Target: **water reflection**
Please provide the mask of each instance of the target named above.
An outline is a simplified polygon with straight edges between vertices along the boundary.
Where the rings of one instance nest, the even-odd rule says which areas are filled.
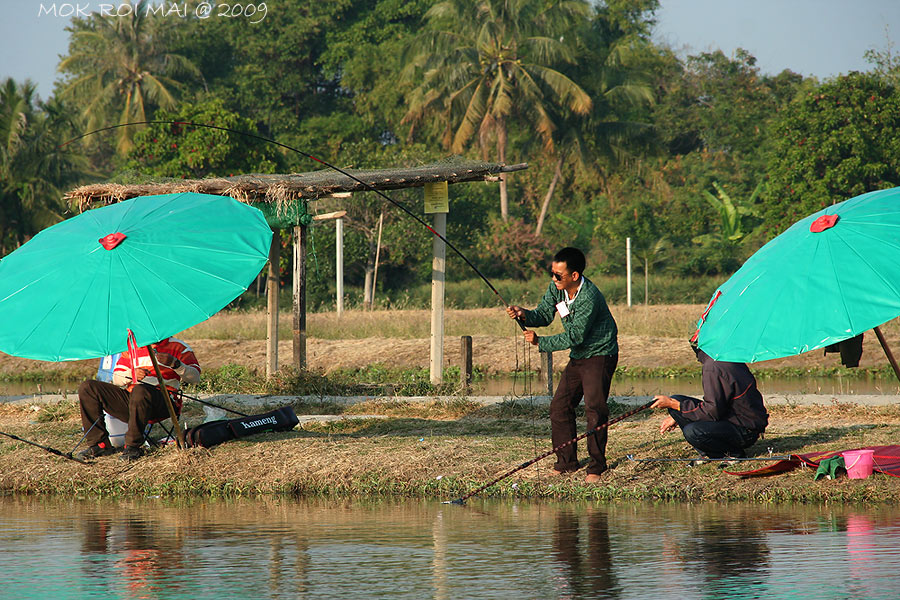
[[[767,541],[767,527],[772,524],[747,511],[724,507],[720,514],[693,514],[687,534],[676,540],[664,540],[664,549],[667,560],[685,565],[686,569],[696,573],[696,579],[704,590],[704,597],[715,598],[743,590],[741,597],[753,598],[766,596],[765,579],[770,553]]]
[[[599,598],[835,598],[874,599],[898,597],[893,574],[900,568],[900,509],[869,510],[822,507],[769,508],[741,505],[617,505],[476,503],[463,507],[426,503],[310,501],[202,502],[175,504],[151,500],[127,502],[66,502],[8,498],[0,501],[0,596],[19,599],[42,598],[204,599],[209,598]]]
[[[580,515],[570,508],[561,508],[556,515],[553,542],[552,557],[561,564],[557,574],[554,578],[556,598],[619,598],[619,591],[613,567],[608,520],[606,510],[593,508]]]

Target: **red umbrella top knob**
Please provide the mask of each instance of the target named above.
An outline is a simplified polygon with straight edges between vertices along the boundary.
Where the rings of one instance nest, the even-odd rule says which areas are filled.
[[[127,236],[120,232],[118,232],[109,234],[98,240],[101,245],[107,250],[111,250],[118,246]]]
[[[833,227],[839,219],[839,215],[822,215],[813,221],[810,227],[810,232],[818,233]]]

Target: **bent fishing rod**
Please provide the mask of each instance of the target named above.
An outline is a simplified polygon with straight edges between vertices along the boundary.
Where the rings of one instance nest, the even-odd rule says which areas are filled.
[[[21,442],[34,446],[55,455],[83,464],[90,464],[85,461],[79,459],[75,457],[70,453],[64,453],[57,449],[34,442],[6,432],[0,431],[0,435],[3,435],[15,440]]]
[[[348,172],[332,164],[303,151],[269,138],[248,132],[220,126],[187,121],[153,120],[147,120],[120,124],[101,128],[84,133],[61,144],[60,148],[91,135],[128,126],[161,124],[162,125],[176,125],[210,129],[229,132],[270,143],[297,153],[338,172],[367,188],[400,209],[430,231],[456,253],[484,282],[503,304],[505,308],[510,306],[496,288],[478,268],[452,243],[443,235],[437,231],[417,215],[401,204],[379,190]],[[514,319],[521,329],[525,331],[525,325],[518,319]]]
[[[508,471],[491,481],[481,486],[461,497],[455,500],[449,501],[444,501],[443,504],[454,504],[463,505],[467,499],[499,482],[513,474],[533,464],[586,437],[638,413],[651,407],[654,401],[649,402],[623,414],[596,427],[516,467]]]
[[[192,396],[182,392],[181,396],[188,399],[210,407],[215,408],[238,415],[238,416],[245,417],[249,416],[248,414],[240,412],[236,410],[232,409],[203,400],[198,397]]]
[[[791,455],[778,455],[758,457],[731,457],[727,456],[714,458],[708,457],[678,458],[635,458],[633,454],[628,454],[624,457],[630,462],[652,463],[673,462],[681,462],[703,464],[710,464],[716,462],[739,462],[768,461],[789,460]]]

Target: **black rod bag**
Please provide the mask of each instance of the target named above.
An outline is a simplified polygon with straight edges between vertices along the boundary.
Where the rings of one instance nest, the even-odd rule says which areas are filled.
[[[255,415],[234,419],[211,421],[188,429],[185,433],[185,439],[188,447],[203,447],[208,448],[233,439],[271,431],[289,431],[297,425],[299,421],[292,407],[286,406],[263,414]]]

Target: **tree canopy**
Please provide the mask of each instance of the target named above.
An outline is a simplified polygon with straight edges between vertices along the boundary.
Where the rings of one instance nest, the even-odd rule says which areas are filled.
[[[91,178],[206,177],[256,172],[313,171],[319,163],[246,136],[167,124],[122,127],[62,145],[83,132],[138,121],[195,121],[258,134],[345,167],[414,166],[454,155],[530,165],[494,184],[452,186],[448,236],[491,277],[524,278],[540,270],[556,246],[582,246],[594,272],[623,273],[625,238],[630,237],[642,270],[659,275],[725,277],[761,245],[799,217],[866,191],[900,185],[900,66],[891,46],[867,52],[873,69],[821,81],[792,72],[764,73],[745,49],[730,55],[716,49],[685,56],[651,39],[658,0],[338,0],[322,3],[286,0],[260,18],[165,17],[141,0],[128,17],[91,16],[72,20],[68,51],[59,64],[61,78],[51,99],[41,104],[28,82],[5,81],[0,92],[0,176],[0,254],[12,250],[42,228],[66,216],[62,192]],[[373,195],[356,194],[341,207],[348,210],[345,257],[349,285],[361,285],[372,272],[377,224],[384,214],[378,287],[401,290],[428,278],[428,237]],[[313,258],[333,252],[333,238],[315,233]],[[419,191],[403,191],[393,195],[411,207],[421,203]],[[450,255],[449,279],[471,277]],[[318,260],[315,269],[330,281],[331,260]]]

